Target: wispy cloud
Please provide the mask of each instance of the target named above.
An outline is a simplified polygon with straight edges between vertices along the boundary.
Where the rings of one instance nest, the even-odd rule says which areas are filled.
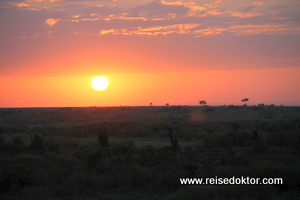
[[[288,29],[284,26],[286,25],[249,25],[245,26],[235,25],[237,26],[233,26],[227,29],[227,31],[235,34],[236,35],[249,35],[264,34],[271,35],[283,33]]]
[[[212,8],[216,8],[220,6],[223,2],[223,0],[218,0],[216,1],[212,4],[208,3],[204,4],[205,7]]]
[[[239,1],[239,6],[235,6],[226,1],[218,0],[211,3],[204,3],[200,1],[176,0],[178,1],[157,0],[143,4],[140,1],[135,4],[131,1],[132,6],[125,9],[121,7],[122,2],[110,0],[98,1],[62,0],[58,2],[53,0],[19,0],[13,1],[7,0],[3,0],[0,7],[1,18],[0,19],[0,26],[4,27],[9,22],[10,28],[3,29],[1,35],[23,37],[35,37],[36,35],[49,37],[49,32],[57,34],[72,34],[77,33],[78,36],[83,34],[100,36],[106,34],[125,35],[145,35],[150,36],[176,34],[184,34],[193,35],[197,37],[212,36],[236,35],[240,36],[244,35],[267,34],[300,34],[299,26],[300,26],[299,14],[297,4],[277,4],[281,1],[276,1],[272,3],[264,1],[257,1],[250,4]]]
[[[252,17],[261,16],[264,14],[260,13],[240,13],[236,11],[234,11],[230,13],[232,14],[230,15],[237,17],[245,18]]]
[[[195,33],[197,37],[208,36],[212,36],[219,35],[225,31],[226,29],[224,28],[212,27],[210,28],[202,29],[194,31],[194,33]]]
[[[145,28],[139,27],[132,29],[120,29],[118,30],[114,29],[106,30],[102,30],[98,33],[101,35],[107,34],[111,34],[118,35],[116,34],[125,35],[142,35],[153,36],[160,35],[179,34],[187,34],[191,33],[191,29],[192,29],[199,26],[199,24],[173,24],[175,25],[161,26],[157,26],[149,27]]]
[[[263,5],[263,2],[254,2],[253,5]]]
[[[18,3],[20,4],[16,4],[16,6],[21,7],[29,7],[29,4],[23,3]]]
[[[186,15],[189,10],[189,8],[185,7],[183,3],[179,2],[174,2],[168,3],[162,0],[158,0],[148,4],[135,7],[129,10],[128,14],[130,15],[128,16],[138,16],[145,17],[150,19],[157,18],[169,18],[170,14],[174,16],[174,15],[179,17],[182,16]]]
[[[271,60],[274,60],[272,61],[280,62],[284,62],[289,61],[287,62],[294,61],[300,61],[300,58],[289,58],[285,59],[281,58],[276,58]]]

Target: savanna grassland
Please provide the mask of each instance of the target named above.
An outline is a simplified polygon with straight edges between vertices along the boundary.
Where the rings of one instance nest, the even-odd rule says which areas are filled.
[[[222,106],[218,107],[202,106],[153,106],[151,107],[97,107],[75,108],[0,108],[0,199],[128,199],[166,199],[170,200],[197,199],[300,199],[300,107],[268,106]],[[180,185],[180,178],[210,178],[215,176],[226,178],[236,177],[271,178],[283,178],[283,184],[271,185]]]

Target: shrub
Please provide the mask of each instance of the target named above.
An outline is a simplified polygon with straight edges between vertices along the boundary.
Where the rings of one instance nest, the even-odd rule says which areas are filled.
[[[98,135],[98,141],[101,147],[109,147],[108,136],[105,132],[100,132]]]
[[[36,136],[35,134],[31,141],[30,148],[31,149],[36,153],[43,153],[44,151],[44,138],[36,134]]]

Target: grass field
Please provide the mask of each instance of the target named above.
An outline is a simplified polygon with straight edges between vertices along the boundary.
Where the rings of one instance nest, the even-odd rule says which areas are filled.
[[[68,198],[77,199],[298,199],[300,186],[300,107],[268,106],[221,106],[217,107],[205,106],[155,106],[150,107],[112,107],[58,108],[0,108],[0,197],[4,199],[64,199]],[[184,177],[197,178],[247,176],[261,178],[279,177],[284,179],[283,184],[275,185],[181,185],[179,179]]]

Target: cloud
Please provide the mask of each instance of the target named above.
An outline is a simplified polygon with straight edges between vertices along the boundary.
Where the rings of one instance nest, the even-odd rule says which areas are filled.
[[[252,4],[257,6],[258,5],[263,5],[263,2],[255,2]]]
[[[121,29],[119,30],[115,29],[105,30],[101,30],[99,33],[99,35],[111,34],[116,35],[142,35],[153,36],[160,35],[179,34],[188,34],[192,32],[191,30],[194,28],[199,26],[199,24],[173,24],[175,25],[161,26],[154,26],[145,28],[139,27],[131,29]]]
[[[242,35],[253,35],[262,34],[271,35],[278,34],[282,33],[288,29],[284,26],[286,25],[277,25],[267,24],[265,25],[251,25],[241,26],[239,25],[233,26],[227,29],[227,31],[239,36]]]
[[[97,4],[97,5],[90,6],[85,8],[81,10],[78,11],[88,15],[96,13],[101,15],[102,16],[107,16],[111,15],[120,14],[122,13],[122,9],[121,9],[116,6],[106,6]]]
[[[236,11],[232,11],[234,12],[231,12],[231,15],[236,17],[245,18],[254,17],[258,16],[262,16],[264,14],[260,13],[240,13]]]
[[[280,9],[278,10],[282,9],[287,8],[287,6],[281,5],[274,5],[268,8],[271,10],[277,10]]]
[[[248,6],[247,6],[241,10],[244,12],[247,12],[252,10],[252,9],[256,7],[252,5]]]
[[[1,3],[0,1],[0,6],[3,7],[7,8],[10,7],[21,7],[19,8],[26,7],[30,7],[30,5],[26,3],[24,3],[21,1],[2,1]],[[18,2],[22,2],[23,3],[18,3]]]
[[[283,62],[290,61],[288,62],[293,61],[300,61],[300,58],[289,58],[285,59],[281,58],[274,58],[276,59],[272,59],[272,61],[281,62]]]
[[[22,2],[25,0],[12,0],[14,1],[10,0],[1,0],[0,3],[1,4],[3,4],[15,2]]]
[[[212,27],[210,28],[209,28],[197,30],[193,33],[195,33],[197,37],[208,36],[214,36],[219,35],[225,31],[227,29],[223,28],[216,27]]]
[[[263,2],[255,2],[252,4],[247,6],[242,9],[242,12],[248,12],[256,8],[261,5],[263,5]]]
[[[189,10],[189,8],[185,7],[182,3],[178,2],[168,3],[162,0],[158,0],[148,4],[135,7],[129,10],[128,15],[131,16],[139,16],[149,18],[151,19],[156,18],[168,18],[171,16],[182,16],[186,15]]]
[[[207,9],[203,6],[199,6],[192,2],[190,3],[185,3],[184,6],[188,8],[192,11],[202,11]]]
[[[131,17],[121,16],[117,19],[128,20],[133,21],[134,20],[138,20],[147,21],[146,18],[142,17]]]
[[[243,6],[234,6],[220,0],[209,3],[203,5],[199,2],[193,1],[176,1],[158,0],[141,5],[141,2],[132,5],[128,8],[122,8],[117,5],[125,4],[117,1],[88,1],[68,0],[64,2],[52,2],[46,1],[41,4],[39,0],[15,1],[12,5],[10,1],[4,0],[6,7],[0,7],[1,16],[0,21],[1,27],[7,27],[0,35],[14,37],[31,37],[42,36],[49,37],[49,32],[53,36],[58,34],[95,35],[105,35],[109,34],[118,35],[141,35],[154,36],[159,35],[182,34],[194,35],[196,37],[233,35],[278,34],[300,34],[299,25],[300,22],[298,8],[296,5],[277,6],[274,4],[268,4],[261,2],[254,2],[250,4],[242,3],[239,4]],[[35,10],[31,5],[49,6],[47,9],[40,7]],[[276,9],[270,10],[271,6]],[[191,29],[189,25],[194,25]],[[222,5],[222,9],[218,8]]]
[[[209,10],[211,11],[207,11],[206,14],[211,15],[221,15],[225,13],[218,10]]]
[[[225,36],[226,35],[243,36],[260,35],[258,34],[270,35],[283,34],[289,29],[284,25],[269,24],[261,25],[257,25],[251,24],[253,25],[237,25],[226,27],[212,27],[200,29],[193,32],[194,33],[196,37],[213,36],[221,35]]]
[[[26,0],[27,2],[42,2],[43,0]],[[44,1],[45,1],[45,0]]]
[[[173,2],[167,2],[163,0],[159,0],[157,1],[164,5],[179,6],[185,5],[183,3],[179,1]]]
[[[15,7],[0,8],[1,15],[6,17],[0,17],[0,25],[1,29],[0,36],[5,38],[8,37],[24,38],[33,37],[38,37],[42,35],[47,34],[47,28],[44,23],[49,15],[49,11],[45,9],[39,11],[37,10],[33,10],[22,7],[17,7],[13,6]]]
[[[16,6],[21,7],[29,7],[29,4],[23,3],[18,3],[20,4],[16,4]]]
[[[112,5],[108,6],[100,4],[89,5],[79,4],[72,4],[70,5],[55,6],[55,12],[51,12],[51,18],[59,18],[65,20],[63,21],[67,21],[69,20],[74,22],[87,21],[93,21],[100,20],[100,19],[104,20],[108,18],[115,18],[116,16],[120,16],[122,13],[124,11],[116,6],[112,6]],[[73,16],[77,16],[75,21]]]
[[[51,0],[54,1],[58,1],[71,2],[86,2],[87,0]],[[90,2],[99,2],[99,0],[88,0],[89,3]],[[112,0],[100,0],[103,1],[114,1]]]
[[[206,7],[209,8],[216,8],[220,6],[222,3],[223,5],[223,0],[218,0],[216,1],[212,4],[207,3],[203,5]]]
[[[45,20],[47,21],[45,23],[50,26],[54,26],[56,24],[60,21],[62,20],[60,19],[56,19],[50,18]]]

